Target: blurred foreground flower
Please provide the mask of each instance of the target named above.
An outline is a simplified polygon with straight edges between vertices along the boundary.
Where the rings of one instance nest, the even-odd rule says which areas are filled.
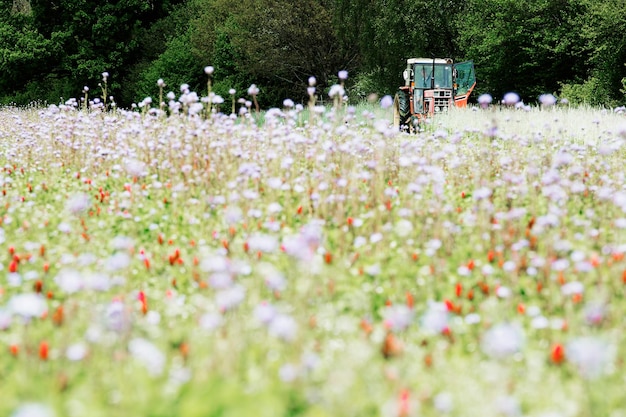
[[[166,360],[165,355],[153,344],[147,340],[142,338],[136,338],[129,341],[128,349],[132,356],[137,360],[143,364],[151,375],[156,376],[162,374],[163,372]]]
[[[494,326],[483,335],[481,342],[481,347],[484,353],[489,356],[496,359],[502,359],[511,356],[516,353],[521,351],[524,343],[524,335],[520,326],[514,324],[502,323]]]
[[[587,379],[593,379],[598,377],[604,372],[607,365],[610,361],[610,350],[608,344],[602,340],[591,337],[583,337],[575,339],[568,344],[566,348],[566,355],[569,360],[576,365],[582,376]]]
[[[79,193],[70,197],[66,205],[67,210],[72,214],[77,216],[80,215],[88,210],[90,206],[90,201],[89,196],[83,193]]]
[[[40,317],[47,312],[47,304],[44,298],[38,294],[30,293],[26,293],[24,294],[19,294],[15,295],[9,300],[8,307],[13,313],[21,316],[26,320],[36,317]]]
[[[51,408],[42,404],[34,403],[25,403],[18,407],[11,415],[11,417],[54,417],[55,415]]]

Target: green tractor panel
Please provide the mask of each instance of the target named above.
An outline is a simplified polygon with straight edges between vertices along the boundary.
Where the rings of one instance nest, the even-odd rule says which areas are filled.
[[[407,67],[403,74],[405,85],[399,88],[394,101],[394,125],[401,130],[415,130],[423,120],[437,113],[445,112],[452,106],[465,107],[469,97],[476,84],[474,66],[472,61],[459,62],[455,64],[452,59],[430,58],[412,58],[407,60]]]

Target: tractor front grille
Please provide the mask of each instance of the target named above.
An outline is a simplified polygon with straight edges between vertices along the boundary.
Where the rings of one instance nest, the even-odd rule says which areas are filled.
[[[437,112],[447,111],[452,101],[452,90],[434,90],[434,111]]]

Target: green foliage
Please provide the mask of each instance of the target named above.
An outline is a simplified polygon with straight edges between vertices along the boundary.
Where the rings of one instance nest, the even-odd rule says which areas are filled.
[[[202,71],[203,66],[200,60],[189,51],[189,45],[190,37],[189,33],[184,33],[171,39],[167,44],[165,51],[144,70],[140,73],[135,92],[137,101],[147,96],[156,97],[158,93],[157,80],[163,79],[167,85],[169,90],[177,92],[181,84],[188,83],[190,88],[197,91],[200,87],[203,79],[204,79]]]
[[[587,13],[582,27],[582,31],[589,43],[591,52],[588,61],[598,82],[598,95],[596,101],[605,103],[614,104],[619,100],[623,102],[623,97],[620,93],[621,81],[626,75],[626,34],[626,1],[620,1],[602,0],[600,1],[586,0]]]
[[[218,0],[210,2],[199,1],[199,14],[191,23],[193,29],[192,46],[198,56],[204,56],[215,68],[216,87],[222,93],[229,88],[241,89],[255,82],[261,90],[259,100],[263,106],[279,105],[286,96],[299,101],[305,101],[305,87],[310,76],[316,76],[321,90],[329,84],[329,78],[345,65],[345,57],[338,45],[334,32],[332,10],[316,0],[306,0],[296,4],[283,0],[267,0],[259,1],[245,0],[234,3],[229,1]]]
[[[560,96],[568,100],[570,104],[579,105],[601,105],[605,103],[601,99],[606,96],[603,92],[600,81],[594,77],[590,77],[590,78],[581,83],[573,84],[573,83],[561,85],[561,91]]]
[[[36,30],[30,17],[19,14],[0,21],[0,75],[0,94],[2,102],[13,101],[12,94],[17,86],[26,84],[33,78],[39,75],[46,66],[49,61],[53,60],[60,54],[61,50],[58,37],[47,39]]]
[[[57,103],[61,97],[78,96],[84,85],[93,87],[100,81],[102,72],[106,71],[110,73],[109,92],[114,94],[121,90],[121,81],[130,70],[138,55],[137,34],[147,25],[168,13],[177,2],[169,1],[161,2],[157,5],[141,0],[114,1],[66,0],[55,2],[40,0],[31,0],[27,7],[19,7],[23,12],[13,12],[11,2],[6,1],[0,4],[0,95],[3,101],[13,101],[25,105],[27,100],[37,99]]]
[[[460,41],[467,57],[471,57],[476,62],[479,86],[481,90],[500,96],[508,91],[517,91],[527,100],[534,100],[542,93],[556,91],[560,82],[583,79],[586,75],[585,59],[589,52],[580,30],[580,20],[585,12],[585,7],[580,0],[519,2],[512,0],[475,0],[468,3],[467,13],[459,22]]]

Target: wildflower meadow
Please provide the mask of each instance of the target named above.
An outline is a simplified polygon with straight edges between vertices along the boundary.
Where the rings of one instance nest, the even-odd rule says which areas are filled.
[[[115,416],[192,417],[219,416],[462,416],[613,417],[626,416],[625,327],[626,243],[626,119],[621,109],[571,108],[545,96],[541,104],[527,106],[511,95],[499,106],[482,97],[480,105],[436,115],[415,135],[395,130],[389,97],[366,105],[349,106],[336,97],[328,98],[329,106],[285,100],[283,108],[257,111],[257,87],[225,97],[183,89],[169,93],[161,80],[161,96],[129,110],[115,108],[112,98],[94,99],[87,88],[82,99],[45,107],[0,109],[0,415],[16,417]],[[344,95],[343,85],[336,85],[333,94]]]

